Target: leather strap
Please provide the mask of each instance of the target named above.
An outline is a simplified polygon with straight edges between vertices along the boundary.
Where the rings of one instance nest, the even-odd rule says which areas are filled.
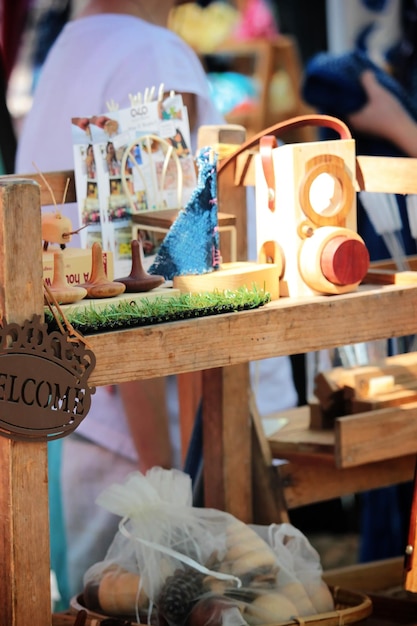
[[[268,206],[272,213],[275,209],[275,178],[272,154],[273,149],[277,147],[277,140],[275,136],[271,135],[264,135],[259,142],[259,149],[261,157],[262,166],[267,185],[268,199]]]
[[[228,167],[232,166],[238,156],[247,150],[256,146],[264,136],[270,135],[277,137],[284,131],[291,130],[305,126],[316,126],[330,128],[339,134],[341,139],[351,139],[352,137],[349,129],[345,123],[335,117],[324,115],[314,114],[309,115],[298,116],[269,127],[253,136],[246,141],[234,152],[228,157],[220,161],[218,167],[218,177],[222,175]]]

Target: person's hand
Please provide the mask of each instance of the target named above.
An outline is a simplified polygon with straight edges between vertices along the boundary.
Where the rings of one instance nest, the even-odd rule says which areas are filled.
[[[111,118],[108,117],[104,115],[99,115],[101,116],[92,116],[90,119],[90,123],[92,123],[100,128],[104,128],[107,122],[112,121]]]
[[[89,118],[85,117],[76,117],[72,118],[72,123],[78,126],[85,132],[89,133],[89,125],[93,124],[98,127],[105,130],[109,135],[115,134],[117,131],[119,126],[117,121],[111,118],[104,115],[100,115],[98,116],[93,116]]]
[[[109,136],[113,136],[117,133],[119,126],[118,121],[104,115],[99,116],[94,116],[90,118],[90,123],[94,124],[105,131]]]
[[[82,130],[87,133],[89,129],[89,122],[90,122],[89,118],[85,117],[76,117],[72,118],[72,123],[77,126]]]
[[[417,130],[417,125],[398,99],[388,90],[381,85],[372,71],[365,71],[361,76],[361,83],[367,95],[367,102],[363,108],[347,117],[347,121],[352,131],[376,136],[390,141],[407,152],[410,153],[410,146],[403,143],[408,133],[414,137]]]

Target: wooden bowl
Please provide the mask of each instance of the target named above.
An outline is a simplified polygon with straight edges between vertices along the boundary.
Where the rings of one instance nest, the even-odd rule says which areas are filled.
[[[70,613],[76,615],[80,610],[86,611],[87,615],[87,624],[89,624],[91,620],[96,619],[100,620],[107,619],[120,619],[121,622],[125,619],[129,621],[132,626],[140,626],[136,621],[132,621],[132,619],[136,619],[135,616],[125,616],[117,618],[118,617],[103,614],[86,608],[84,601],[83,595],[82,593],[70,599]],[[146,618],[143,623],[146,624]]]

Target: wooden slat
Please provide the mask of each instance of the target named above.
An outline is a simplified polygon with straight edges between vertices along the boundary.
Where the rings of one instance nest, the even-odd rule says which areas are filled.
[[[417,403],[413,402],[401,406],[385,408],[374,411],[338,418],[335,424],[335,444],[336,466],[341,467],[351,467],[373,462],[417,453],[417,435],[416,431]]]
[[[297,455],[289,455],[289,462],[276,467],[280,477],[288,510],[309,504],[364,491],[378,487],[383,487],[412,480],[414,473],[416,455],[410,455],[361,466],[343,469],[336,468],[333,457]]]
[[[1,623],[10,626],[26,626],[35,622],[49,624],[51,613],[49,582],[49,531],[47,475],[47,443],[15,442],[0,436],[0,601]],[[0,304],[3,319],[21,324],[35,313],[43,314],[42,262],[39,247],[26,242],[41,241],[41,224],[39,208],[39,188],[31,182],[15,184],[1,180],[0,185]]]
[[[360,591],[379,592],[396,588],[401,586],[403,579],[403,557],[395,557],[388,559],[384,559],[380,561],[354,565],[325,571],[323,577],[327,584],[334,586],[339,586],[345,589],[351,589]]]
[[[275,458],[287,458],[287,455],[296,453],[312,455],[328,455],[334,457],[335,449],[335,438],[333,430],[315,430],[307,428],[303,430],[295,430],[288,432],[284,431],[278,435],[270,437],[269,440],[272,452]]]
[[[413,193],[417,193],[417,158],[393,157],[382,157],[364,156],[358,155],[356,161],[357,167],[356,172],[357,190],[364,190],[372,192],[380,192],[404,194]]]
[[[377,268],[371,268],[368,272],[363,282],[371,284],[417,284],[417,271],[403,271],[385,270]]]
[[[58,207],[62,204],[65,195],[65,199],[65,203],[71,203],[76,201],[75,181],[73,169],[66,171],[60,171],[43,173],[44,178],[48,184],[47,185],[40,174],[26,174],[1,177],[3,181],[20,179],[23,180],[32,180],[36,182],[40,185],[40,201],[42,206],[54,205],[48,186],[50,187]],[[66,193],[65,192],[68,179],[69,185]]]
[[[373,192],[400,193],[398,194],[417,193],[417,158],[364,156],[360,155],[356,157],[356,191],[363,190]],[[253,150],[241,155],[234,176],[234,185],[242,184],[249,186],[255,185],[255,163]]]

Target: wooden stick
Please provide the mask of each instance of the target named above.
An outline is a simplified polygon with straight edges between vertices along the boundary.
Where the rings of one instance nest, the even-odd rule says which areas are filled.
[[[413,495],[410,516],[408,538],[407,545],[405,549],[404,574],[405,579],[404,584],[405,589],[414,593],[417,592],[417,559],[415,555],[417,548],[417,463],[414,478]]]

